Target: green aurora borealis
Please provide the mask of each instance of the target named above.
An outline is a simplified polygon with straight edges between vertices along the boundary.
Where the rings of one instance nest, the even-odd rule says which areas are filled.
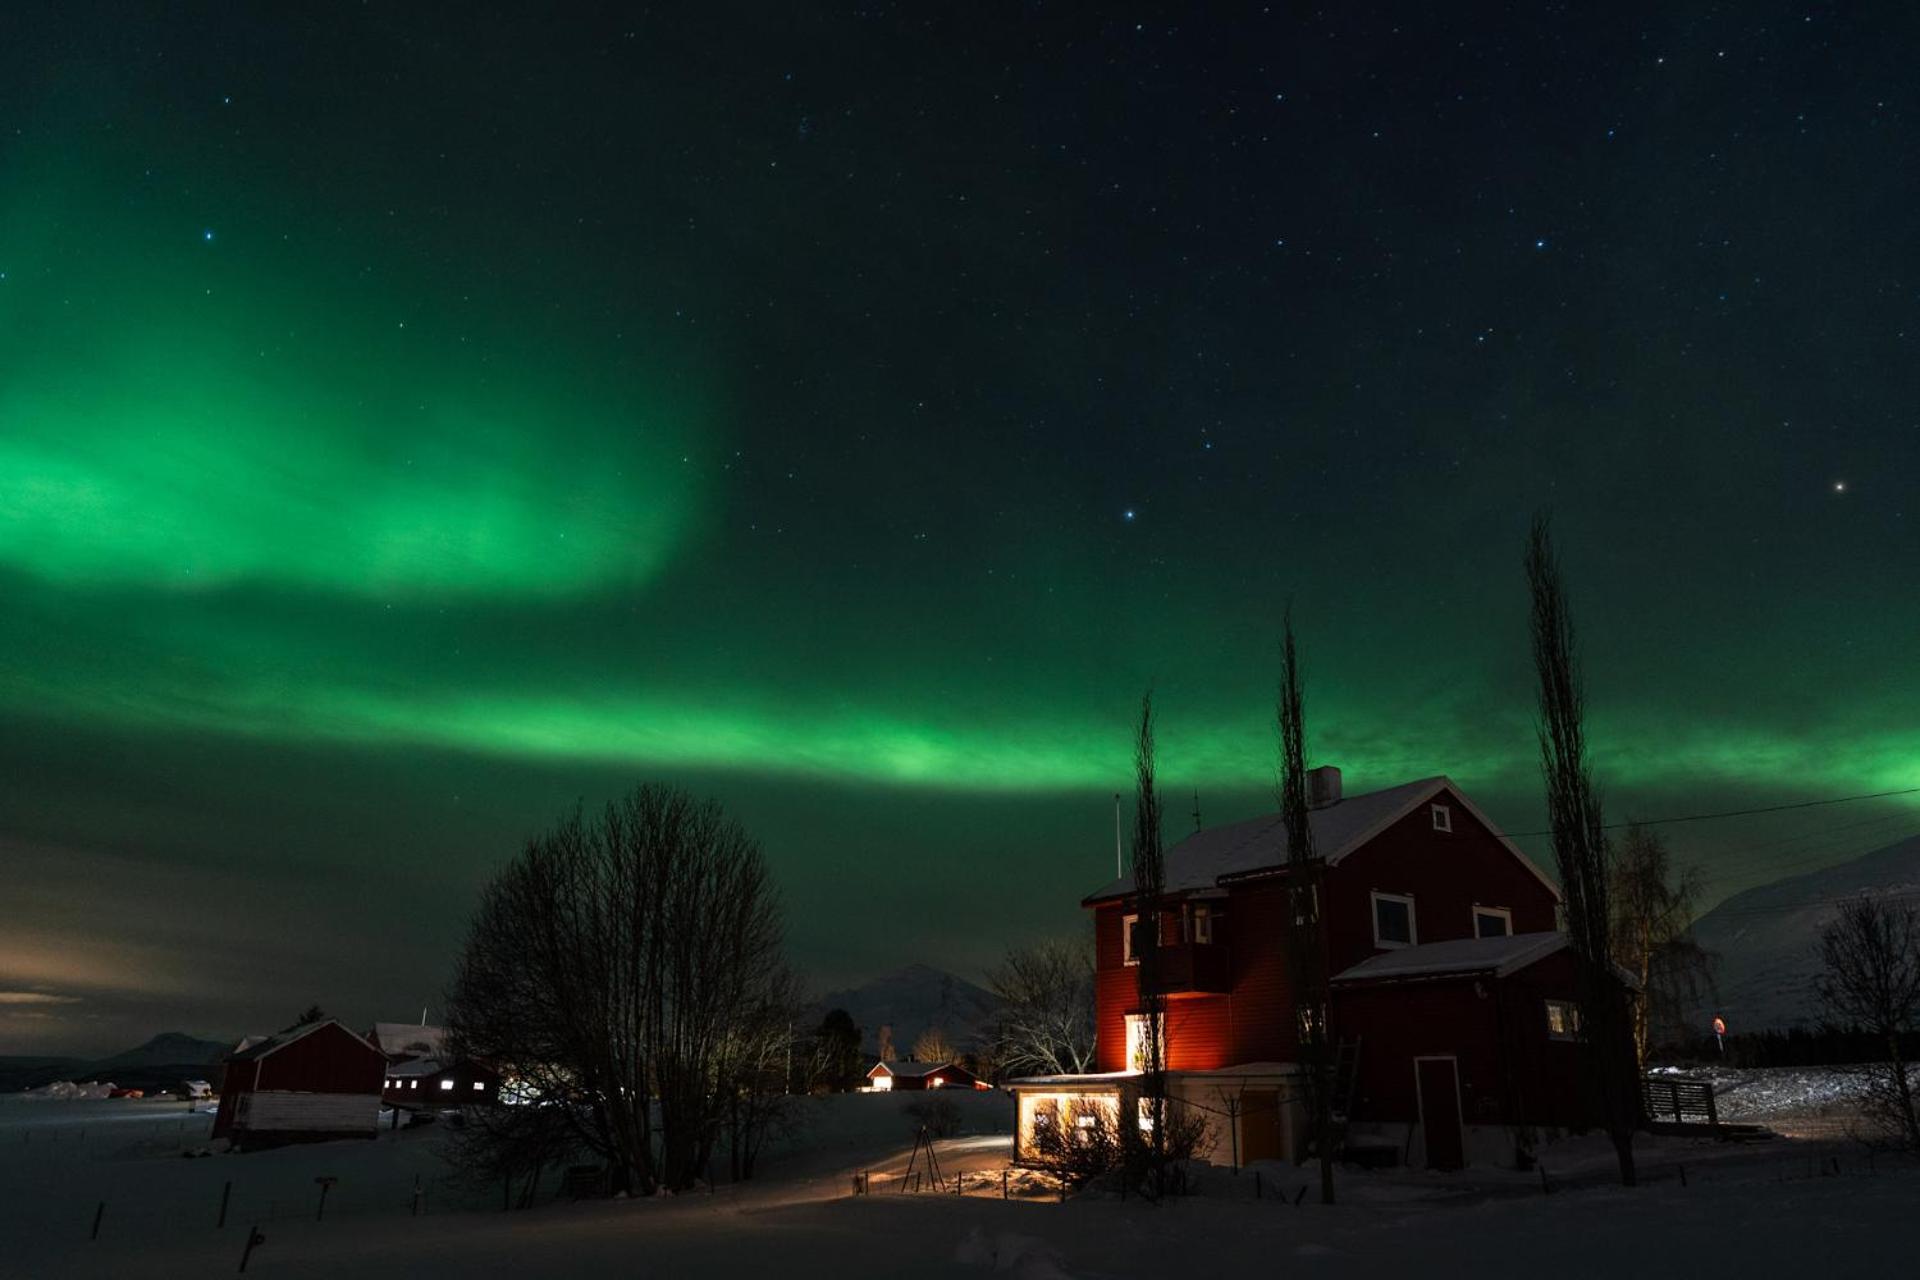
[[[921,959],[974,973],[1010,940],[1062,927],[1111,861],[1111,794],[1128,783],[1127,722],[1142,688],[1156,688],[1170,811],[1237,818],[1266,803],[1275,629],[1290,597],[1310,660],[1312,750],[1357,789],[1447,771],[1515,830],[1538,825],[1518,549],[1531,510],[1555,507],[1584,638],[1601,775],[1617,818],[1920,786],[1914,326],[1911,237],[1861,238],[1859,222],[1913,207],[1905,138],[1816,62],[1775,46],[1756,86],[1695,78],[1663,89],[1622,49],[1605,111],[1570,90],[1529,127],[1532,89],[1492,78],[1477,118],[1422,123],[1447,86],[1408,70],[1402,97],[1346,89],[1305,31],[1269,30],[1258,75],[1229,37],[1144,57],[1125,30],[1063,18],[916,29],[807,7],[733,44],[720,17],[516,28],[496,16],[441,41],[427,19],[361,15],[324,28],[131,17],[113,7],[91,19],[38,19],[0,71],[0,465],[0,846],[22,891],[0,915],[0,985],[74,1001],[0,1027],[23,1043],[115,1047],[132,1027],[242,1030],[314,999],[367,1018],[417,1006],[439,980],[321,971],[342,948],[437,973],[478,878],[557,812],[647,777],[718,794],[760,834],[790,899],[796,952],[826,981]],[[1715,896],[1920,826],[1903,800],[1803,821],[1694,828],[1675,847],[1707,864]],[[1277,77],[1317,124],[1247,123]],[[1674,158],[1710,152],[1731,112],[1750,143],[1707,174]],[[219,955],[256,972],[244,991],[209,993],[197,977]],[[1215,76],[1245,86],[1197,120],[1178,106]],[[1406,135],[1377,157],[1347,116],[1390,122]],[[1661,45],[1690,60],[1714,42],[1676,22]],[[851,932],[834,907],[851,897],[873,913]]]

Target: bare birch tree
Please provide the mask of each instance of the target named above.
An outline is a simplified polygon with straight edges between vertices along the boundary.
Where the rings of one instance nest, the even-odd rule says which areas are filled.
[[[1320,908],[1322,867],[1313,845],[1306,771],[1303,680],[1289,607],[1285,618],[1282,649],[1282,673],[1276,714],[1280,743],[1280,799],[1288,846],[1288,881],[1292,922],[1288,934],[1289,977],[1292,985],[1301,1071],[1314,1146],[1320,1166],[1322,1204],[1335,1203],[1332,1055],[1330,1043],[1328,974]]]
[[[1902,1146],[1920,1151],[1920,1116],[1917,1112],[1912,1067],[1907,1061],[1902,1042],[1920,1028],[1920,910],[1913,902],[1866,892],[1842,904],[1837,918],[1821,932],[1820,947],[1824,968],[1818,989],[1834,1023],[1866,1030],[1884,1047],[1884,1056],[1869,1075],[1867,1094],[1868,1115]]]
[[[994,1028],[993,1057],[1006,1074],[1070,1074],[1091,1071],[1095,1062],[1094,956],[1090,938],[1075,939],[1049,939],[1029,947],[1009,949],[1001,965],[989,973],[989,986],[1002,1003]]]
[[[448,998],[448,1029],[455,1056],[490,1062],[534,1105],[558,1108],[582,1145],[607,1162],[612,1190],[643,1194],[688,1188],[703,1174],[742,1080],[754,1076],[770,1026],[789,1026],[791,983],[784,965],[778,899],[755,841],[715,805],[668,787],[643,785],[587,822],[579,811],[534,841],[484,888]]]
[[[1549,817],[1571,948],[1577,959],[1588,1081],[1616,1151],[1623,1185],[1636,1184],[1632,1143],[1640,1112],[1640,1094],[1631,1051],[1625,989],[1611,968],[1608,849],[1601,802],[1593,779],[1584,732],[1584,686],[1575,646],[1575,629],[1551,535],[1550,520],[1543,512],[1533,521],[1524,562],[1531,600],[1530,621],[1531,648],[1538,682],[1538,735]]]
[[[1712,956],[1695,940],[1692,930],[1701,883],[1697,870],[1690,868],[1675,875],[1666,844],[1656,832],[1636,824],[1629,826],[1612,863],[1610,891],[1613,959],[1637,979],[1642,993],[1629,1009],[1636,1060],[1644,1068],[1656,1039],[1680,1034],[1685,1016],[1712,988]]]

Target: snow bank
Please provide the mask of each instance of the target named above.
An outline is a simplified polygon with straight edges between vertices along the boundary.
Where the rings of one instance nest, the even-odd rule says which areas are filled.
[[[82,1083],[59,1081],[23,1091],[19,1096],[27,1098],[60,1101],[108,1099],[117,1086],[112,1082],[103,1083],[96,1081]]]

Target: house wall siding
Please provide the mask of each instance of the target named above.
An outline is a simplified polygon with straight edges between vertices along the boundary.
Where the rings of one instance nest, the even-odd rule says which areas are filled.
[[[1229,1045],[1223,1061],[1207,1065],[1216,1067],[1245,1062],[1285,1062],[1294,1059],[1297,1043],[1292,1012],[1293,996],[1287,965],[1287,931],[1290,926],[1288,893],[1276,883],[1233,889],[1227,910],[1232,952],[1232,982]]]
[[[1476,905],[1511,909],[1514,933],[1549,931],[1556,927],[1555,895],[1447,790],[1433,798],[1451,810],[1452,832],[1434,831],[1428,803],[1420,806],[1327,871],[1325,908],[1330,974],[1335,974],[1382,951],[1374,944],[1371,894],[1376,891],[1411,896],[1415,902],[1416,942],[1427,943],[1474,936],[1472,909]]]

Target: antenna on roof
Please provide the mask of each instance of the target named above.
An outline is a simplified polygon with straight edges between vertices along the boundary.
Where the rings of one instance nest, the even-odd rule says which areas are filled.
[[[1193,793],[1193,806],[1192,815],[1194,822],[1196,835],[1202,831],[1201,811],[1196,787]]]
[[[1121,824],[1120,810],[1121,792],[1114,792],[1114,801],[1115,846],[1116,858],[1116,879],[1124,875],[1122,853]]]
[[[420,1025],[424,1027],[427,1023],[428,1006],[423,1004],[422,1014],[421,1016]]]

